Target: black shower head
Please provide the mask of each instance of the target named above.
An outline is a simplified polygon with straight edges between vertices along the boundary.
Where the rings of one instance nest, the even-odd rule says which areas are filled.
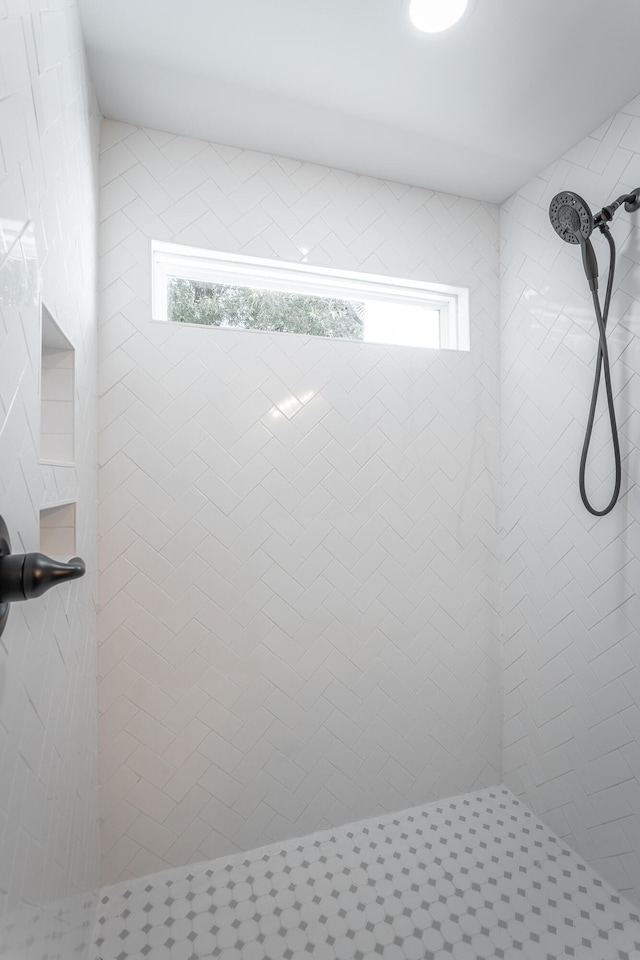
[[[577,245],[582,237],[583,242],[588,240],[594,228],[594,220],[590,209],[585,201],[579,195],[566,191],[556,195],[552,200],[549,209],[549,216],[553,227],[560,237],[566,242]]]

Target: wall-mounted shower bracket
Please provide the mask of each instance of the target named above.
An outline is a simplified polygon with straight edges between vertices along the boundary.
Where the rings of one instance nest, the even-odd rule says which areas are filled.
[[[634,189],[631,194],[632,199],[625,202],[625,212],[632,213],[640,210],[640,187]]]
[[[83,576],[86,569],[84,561],[76,556],[67,563],[53,560],[39,553],[21,554],[12,554],[10,538],[6,524],[0,515],[0,637],[5,627],[8,617],[10,603],[38,598],[54,585]]]

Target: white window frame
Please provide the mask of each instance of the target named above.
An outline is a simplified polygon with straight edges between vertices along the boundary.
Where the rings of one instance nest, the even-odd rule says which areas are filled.
[[[366,300],[420,304],[431,310],[438,310],[440,317],[440,349],[466,351],[470,349],[469,312],[469,288],[309,266],[305,264],[231,254],[152,240],[152,315],[154,320],[168,322],[167,309],[167,292],[169,276],[196,281],[218,283],[306,295],[361,301]]]

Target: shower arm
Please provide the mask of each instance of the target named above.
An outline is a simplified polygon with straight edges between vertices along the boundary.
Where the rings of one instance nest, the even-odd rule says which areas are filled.
[[[610,204],[602,208],[602,210],[594,216],[594,226],[598,227],[601,229],[612,220],[614,215],[621,205],[624,204],[626,212],[630,213],[635,212],[640,209],[640,188],[636,188],[633,192],[621,196]]]

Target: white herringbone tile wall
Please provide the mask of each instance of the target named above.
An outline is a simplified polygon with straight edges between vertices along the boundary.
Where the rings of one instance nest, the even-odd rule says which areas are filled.
[[[98,117],[86,69],[76,3],[69,0],[24,0],[0,5],[0,507],[17,553],[39,549],[39,514],[41,507],[77,498],[77,552],[86,559],[88,571],[84,580],[54,589],[42,599],[13,605],[0,648],[0,956],[25,958],[86,957],[98,876],[96,709],[96,514],[96,240]],[[77,466],[46,465],[39,461],[40,296],[76,349]]]
[[[483,203],[107,121],[103,124],[101,167],[100,634],[99,673],[103,880],[109,882],[229,853],[492,784],[500,779],[498,571],[499,433],[497,338],[497,207]],[[280,335],[166,325],[150,320],[150,239],[154,238],[222,250],[470,286],[472,352],[437,352]]]
[[[504,206],[502,222],[504,518],[505,589],[504,594],[505,780],[553,829],[620,890],[640,900],[640,536],[640,339],[640,220],[620,211],[611,227],[620,253],[610,321],[610,350],[624,464],[623,497],[610,516],[598,520],[584,510],[578,493],[578,470],[597,349],[596,328],[579,254],[552,232],[547,213],[550,199],[563,188],[582,194],[595,210],[640,182],[640,102],[638,98],[526,186]],[[587,486],[596,504],[606,504],[612,491],[612,457],[605,415],[598,424]],[[606,245],[598,235],[594,240],[604,276],[607,262]]]

